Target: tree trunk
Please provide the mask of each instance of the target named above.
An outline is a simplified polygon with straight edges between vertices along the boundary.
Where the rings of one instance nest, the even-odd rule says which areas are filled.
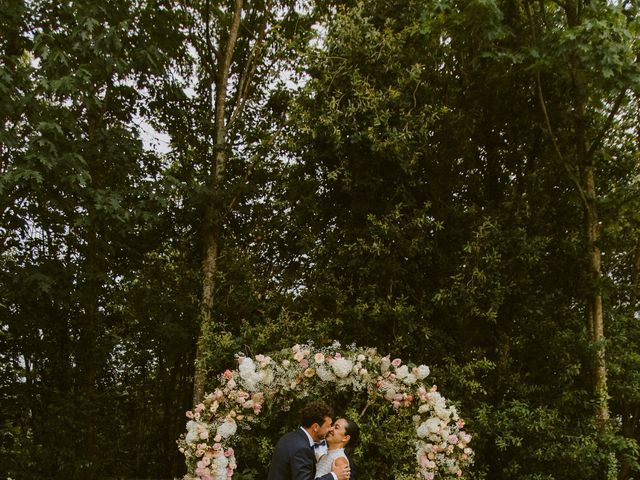
[[[594,158],[596,148],[606,132],[594,139],[590,147],[587,138],[585,105],[588,98],[583,66],[579,55],[576,51],[571,57],[570,64],[574,90],[576,164],[581,174],[580,190],[585,218],[586,252],[587,267],[590,281],[586,302],[587,323],[590,339],[595,347],[595,367],[593,373],[594,392],[596,403],[595,418],[600,429],[605,429],[609,417],[606,360],[604,341],[604,316],[601,280],[602,276],[601,261],[601,252],[598,244],[599,238],[599,224],[597,204],[597,194],[595,185]],[[578,0],[566,2],[564,7],[569,28],[578,28],[581,24],[582,1]]]
[[[221,42],[220,47],[217,52],[218,63],[217,74],[215,80],[215,117],[213,137],[215,141],[214,147],[215,157],[211,174],[211,189],[214,201],[207,205],[205,228],[210,229],[205,234],[205,253],[202,265],[203,280],[202,285],[202,294],[200,302],[200,331],[198,336],[196,353],[193,397],[194,405],[200,403],[204,395],[205,383],[207,370],[204,360],[204,354],[206,350],[206,343],[213,324],[213,309],[222,227],[222,220],[225,213],[221,199],[222,185],[224,178],[228,153],[226,139],[227,131],[226,118],[227,88],[233,54],[239,30],[243,4],[243,0],[235,0],[233,19],[226,42]],[[205,12],[206,21],[209,21],[209,12]],[[214,61],[208,57],[202,61]],[[207,2],[206,9],[210,8]]]
[[[601,252],[598,245],[599,231],[594,174],[592,164],[583,168],[584,193],[588,203],[585,210],[585,222],[587,241],[588,267],[590,271],[591,288],[587,301],[587,318],[590,329],[591,341],[596,345],[596,364],[594,372],[594,384],[596,400],[596,419],[599,426],[603,429],[609,417],[607,379],[604,339],[604,322],[603,301],[601,287]]]

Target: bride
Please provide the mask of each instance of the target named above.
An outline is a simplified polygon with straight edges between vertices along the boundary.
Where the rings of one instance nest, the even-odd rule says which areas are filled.
[[[316,473],[315,478],[318,478],[331,472],[334,462],[338,465],[345,465],[350,462],[345,452],[345,448],[350,452],[359,444],[359,428],[355,422],[345,418],[339,418],[333,425],[326,435],[327,453],[320,458],[316,465]],[[352,470],[351,479],[355,478]]]

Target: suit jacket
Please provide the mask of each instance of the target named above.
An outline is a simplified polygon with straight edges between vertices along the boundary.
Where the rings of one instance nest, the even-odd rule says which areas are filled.
[[[277,442],[268,475],[268,480],[313,480],[315,476],[316,467],[315,469],[316,460],[313,448],[309,445],[309,441],[307,436],[300,428],[292,432],[286,434]],[[319,478],[322,480],[333,480],[333,474],[328,474]]]

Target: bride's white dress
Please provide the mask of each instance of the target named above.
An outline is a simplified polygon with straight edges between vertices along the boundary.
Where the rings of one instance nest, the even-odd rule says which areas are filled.
[[[348,460],[345,453],[343,448],[339,448],[341,449],[330,450],[323,456],[319,460],[316,465],[316,473],[315,478],[318,478],[331,472],[332,466],[334,461],[338,458],[343,457]]]

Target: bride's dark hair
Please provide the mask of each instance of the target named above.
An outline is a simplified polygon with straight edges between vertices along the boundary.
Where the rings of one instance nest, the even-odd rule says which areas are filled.
[[[345,418],[346,423],[345,430],[345,434],[350,436],[349,441],[345,448],[349,451],[353,451],[358,445],[360,441],[360,430],[357,424],[352,420],[348,418]]]

